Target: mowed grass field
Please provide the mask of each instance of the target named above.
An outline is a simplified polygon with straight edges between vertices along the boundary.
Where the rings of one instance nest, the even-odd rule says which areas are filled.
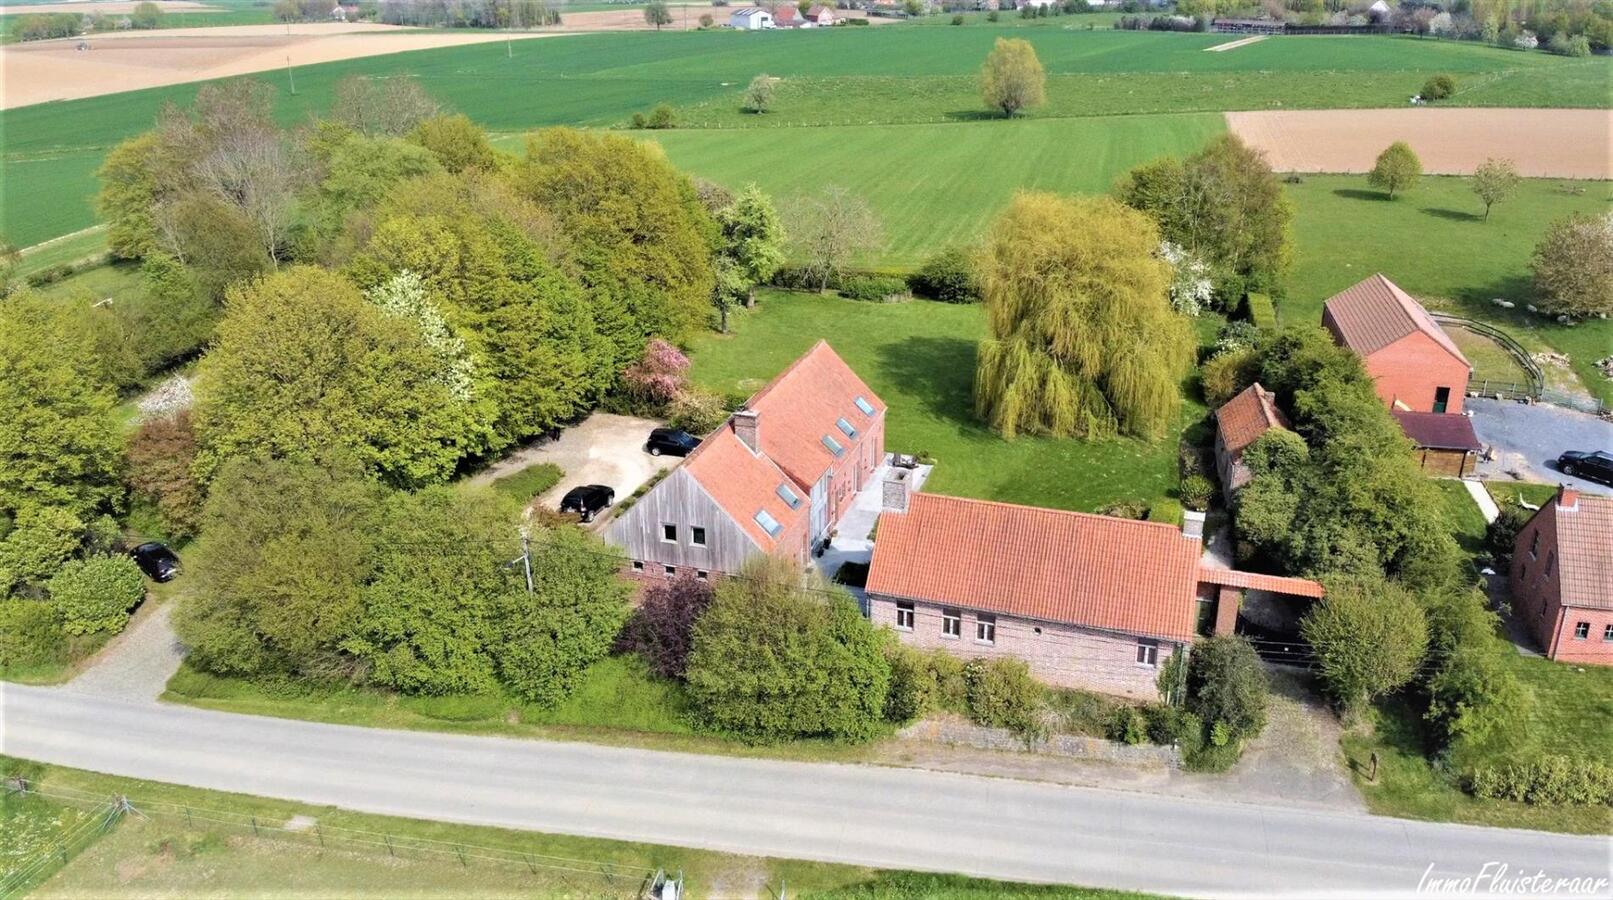
[[[960,121],[982,116],[972,77],[998,35],[1031,40],[1050,75],[1049,105],[1037,114],[1044,118],[1102,114],[1268,108],[1399,105],[1433,72],[1452,72],[1459,80],[1456,104],[1608,107],[1609,60],[1573,60],[1462,43],[1383,37],[1303,37],[1265,41],[1228,53],[1205,53],[1221,36],[1086,30],[1083,16],[1067,16],[1034,24],[849,28],[787,33],[684,32],[595,34],[515,43],[510,57],[502,43],[414,52],[297,68],[295,96],[283,71],[254,76],[278,86],[277,113],[288,124],[328,109],[335,83],[347,75],[413,77],[444,104],[495,131],[513,132],[554,124],[611,126],[662,101],[678,107],[688,124],[735,126]],[[116,142],[150,127],[162,103],[188,104],[199,86],[190,84],[0,111],[1,168],[0,233],[22,247],[92,225],[95,165]],[[756,118],[738,111],[742,86],[761,71],[783,78],[776,112]],[[883,153],[872,161],[900,168],[921,162]]]

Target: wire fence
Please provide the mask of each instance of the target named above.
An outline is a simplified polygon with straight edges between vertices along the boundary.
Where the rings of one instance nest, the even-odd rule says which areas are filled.
[[[324,824],[301,816],[281,819],[214,806],[198,806],[151,798],[107,797],[60,786],[35,787],[20,779],[11,779],[9,792],[41,797],[91,812],[89,817],[74,824],[0,881],[0,900],[15,897],[44,880],[129,814],[195,831],[221,832],[302,847],[322,854],[338,852],[389,860],[410,860],[457,865],[466,869],[489,867],[534,878],[534,888],[575,896],[629,898],[637,900],[682,896],[683,875],[639,865],[538,852],[522,848],[449,840]]]

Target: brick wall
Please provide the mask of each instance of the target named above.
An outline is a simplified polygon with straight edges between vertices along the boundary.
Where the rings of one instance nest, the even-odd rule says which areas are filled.
[[[1373,379],[1376,393],[1388,405],[1393,406],[1397,401],[1413,411],[1433,413],[1437,387],[1448,387],[1450,391],[1446,414],[1460,413],[1470,374],[1468,368],[1424,333],[1418,332],[1407,336],[1379,350],[1364,360],[1367,371]]]
[[[914,625],[911,630],[897,629],[897,600],[876,594],[870,594],[870,615],[874,624],[891,627],[903,643],[926,649],[938,649],[964,659],[1014,657],[1027,661],[1035,678],[1056,686],[1076,688],[1143,700],[1158,699],[1156,680],[1159,669],[1175,649],[1174,643],[1159,641],[1156,666],[1137,664],[1138,639],[1066,625],[1034,621],[996,614],[995,642],[988,644],[976,640],[979,612],[961,609],[961,635],[955,639],[943,635],[943,608],[938,604],[914,603]]]
[[[1564,607],[1560,616],[1561,625],[1557,630],[1554,643],[1555,650],[1551,658],[1557,661],[1567,663],[1613,666],[1613,641],[1605,640],[1606,629],[1613,624],[1613,611],[1570,607]],[[1588,625],[1586,638],[1575,638],[1576,628],[1581,622]]]

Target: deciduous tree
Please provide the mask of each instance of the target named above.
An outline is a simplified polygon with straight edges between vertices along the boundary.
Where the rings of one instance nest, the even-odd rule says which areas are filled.
[[[737,195],[732,203],[718,212],[716,216],[721,235],[717,264],[720,275],[717,296],[721,330],[726,333],[729,308],[734,300],[741,299],[749,305],[754,303],[754,286],[771,278],[783,264],[786,235],[780,218],[770,198],[755,185],[750,183]]]
[[[745,107],[754,113],[761,114],[767,112],[773,103],[775,91],[774,79],[765,72],[754,77],[749,84],[744,95]]]
[[[1511,160],[1490,158],[1476,168],[1473,177],[1472,188],[1485,207],[1484,218],[1486,222],[1494,204],[1510,198],[1517,189],[1520,179],[1516,166]]]
[[[401,137],[407,135],[422,123],[438,115],[439,106],[414,78],[402,76],[379,78],[351,75],[338,82],[330,116],[332,120],[346,125],[363,134],[379,136]]]
[[[1243,637],[1221,636],[1201,640],[1193,645],[1188,661],[1187,684],[1187,707],[1209,727],[1224,723],[1234,737],[1247,738],[1258,735],[1265,725],[1269,688],[1265,674],[1251,644]]]
[[[1368,185],[1385,189],[1388,199],[1392,200],[1397,192],[1405,192],[1414,187],[1422,172],[1420,160],[1406,142],[1395,141],[1379,155],[1368,177]]]
[[[1005,117],[1012,117],[1022,110],[1041,105],[1045,100],[1045,73],[1033,46],[1024,39],[998,38],[980,71],[980,88],[982,97],[987,106],[1001,110]]]
[[[713,590],[710,582],[685,575],[675,579],[660,581],[648,588],[626,624],[618,641],[619,649],[637,653],[644,658],[652,670],[668,678],[681,678],[686,668],[694,625],[712,602]]]
[[[1186,320],[1172,310],[1166,295],[1170,268],[1156,256],[1158,232],[1148,217],[1108,199],[1078,199],[1029,193],[1019,194],[991,228],[980,264],[989,335],[980,345],[975,383],[976,412],[1002,434],[1044,433],[1062,436],[1158,435],[1175,420],[1180,406],[1180,383],[1192,365],[1194,341]]]
[[[434,116],[419,123],[410,135],[410,140],[429,150],[446,170],[455,173],[470,169],[492,170],[497,164],[497,154],[490,145],[484,130],[463,114]]]
[[[1581,318],[1599,315],[1613,315],[1613,214],[1597,216],[1573,214],[1552,224],[1535,249],[1532,265],[1539,309],[1549,314]]]
[[[672,24],[673,19],[667,4],[661,0],[654,0],[643,7],[643,17],[647,24],[653,25],[658,32],[662,26]]]
[[[831,184],[823,187],[818,193],[798,195],[791,201],[788,214],[789,230],[798,251],[806,260],[805,269],[809,278],[817,282],[820,293],[827,291],[830,283],[856,255],[876,249],[883,242],[883,228],[877,216],[866,202],[841,186]]]
[[[1315,650],[1323,680],[1334,699],[1346,710],[1356,710],[1365,702],[1393,691],[1412,680],[1428,648],[1428,622],[1416,597],[1398,583],[1374,577],[1335,577],[1324,580],[1328,593],[1301,621],[1302,634]]]
[[[49,595],[66,632],[75,635],[105,632],[115,633],[121,631],[128,620],[130,611],[144,598],[145,586],[143,575],[133,561],[125,556],[102,556],[70,561],[49,580]]]
[[[165,528],[175,537],[187,537],[196,533],[203,507],[203,493],[192,472],[197,451],[197,443],[188,411],[181,411],[172,415],[145,421],[129,439],[127,482],[132,492],[155,506]]]

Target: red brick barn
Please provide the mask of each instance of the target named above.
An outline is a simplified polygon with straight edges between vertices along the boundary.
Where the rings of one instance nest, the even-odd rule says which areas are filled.
[[[1355,352],[1362,360],[1380,398],[1392,408],[1416,412],[1460,413],[1472,367],[1450,338],[1420,304],[1383,275],[1376,274],[1327,300],[1322,321],[1338,343]]]
[[[1528,521],[1516,538],[1510,574],[1513,614],[1535,634],[1549,659],[1584,664],[1613,665],[1613,498],[1587,495],[1565,486]]]

